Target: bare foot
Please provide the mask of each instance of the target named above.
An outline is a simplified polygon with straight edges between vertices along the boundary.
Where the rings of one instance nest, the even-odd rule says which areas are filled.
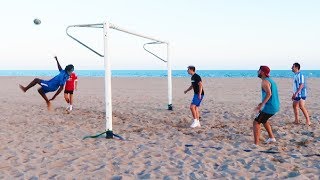
[[[24,88],[20,83],[19,85],[20,89],[24,92],[26,92],[25,86]]]
[[[51,111],[52,109],[51,103],[49,102],[47,102],[47,107],[48,111]]]
[[[293,124],[299,125],[301,123],[298,121],[294,121]]]

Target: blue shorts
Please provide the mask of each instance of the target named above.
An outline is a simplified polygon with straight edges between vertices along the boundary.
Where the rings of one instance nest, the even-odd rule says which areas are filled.
[[[194,94],[191,104],[196,105],[198,108],[200,106],[201,102],[203,99],[204,95],[201,95],[201,99],[199,99],[198,94]]]
[[[57,90],[57,87],[51,86],[53,85],[49,82],[51,81],[42,80],[40,83],[40,84],[42,88],[40,89],[42,89],[44,93],[52,92]]]
[[[300,101],[302,98],[302,100],[306,100],[306,97],[298,97],[294,98],[294,101]]]

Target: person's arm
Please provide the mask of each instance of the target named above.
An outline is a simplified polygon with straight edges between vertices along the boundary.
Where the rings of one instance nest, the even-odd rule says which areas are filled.
[[[201,99],[203,89],[203,85],[201,80],[198,84],[199,86],[199,99]]]
[[[263,80],[262,83],[262,89],[266,92],[266,96],[260,104],[259,102],[259,104],[256,109],[256,110],[260,111],[262,107],[266,104],[271,97],[272,95],[270,84],[267,80]]]
[[[64,87],[64,85],[60,86],[60,87],[56,93],[49,101],[54,100],[56,97],[57,96],[60,94]]]
[[[192,89],[193,89],[193,88],[192,84],[188,89],[184,91],[185,94]]]
[[[79,89],[78,88],[78,80],[75,80],[75,90]]]
[[[54,57],[57,63],[57,64],[59,71],[63,70],[61,67],[61,66],[58,60],[57,56]]]
[[[295,97],[299,94],[297,93],[300,93],[304,86],[304,85],[302,82],[299,86],[298,90],[294,93],[293,94],[292,99],[297,98]]]

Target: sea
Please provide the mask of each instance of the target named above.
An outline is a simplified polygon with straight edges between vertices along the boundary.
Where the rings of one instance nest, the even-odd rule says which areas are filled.
[[[202,77],[223,78],[253,78],[257,77],[257,70],[198,70],[195,72]],[[112,76],[115,77],[167,77],[167,70],[112,70]],[[56,70],[0,70],[0,76],[38,76],[36,77],[45,76],[54,76],[60,73]],[[76,70],[75,73],[80,77],[104,77],[104,70]],[[272,70],[269,76],[276,78],[292,78],[293,74],[292,70]],[[312,78],[320,78],[320,70],[304,70],[300,71],[307,77]],[[172,70],[172,76],[177,78],[184,77],[190,77],[186,70]]]

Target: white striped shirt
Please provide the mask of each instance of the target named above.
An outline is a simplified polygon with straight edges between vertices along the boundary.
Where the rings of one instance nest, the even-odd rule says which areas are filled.
[[[307,97],[307,90],[305,76],[300,72],[299,72],[294,75],[293,84],[293,93],[296,93],[299,88],[300,85],[303,84],[303,88],[301,90],[297,95],[296,97]]]

